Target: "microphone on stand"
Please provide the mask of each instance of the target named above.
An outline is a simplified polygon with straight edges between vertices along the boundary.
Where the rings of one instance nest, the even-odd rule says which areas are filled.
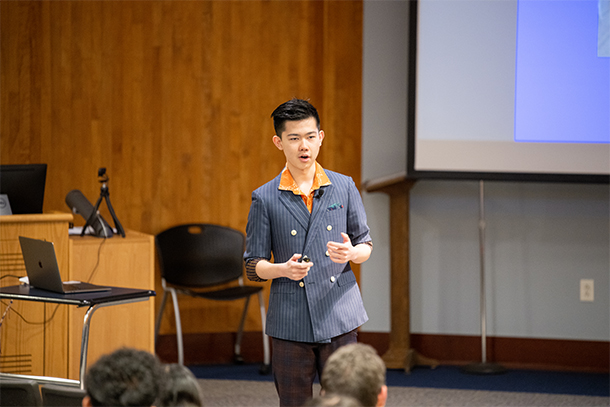
[[[94,235],[98,237],[108,238],[113,236],[113,232],[110,226],[83,194],[80,190],[75,189],[71,191],[66,195],[65,202],[74,214],[80,214],[87,222],[85,226],[91,225],[95,231]]]

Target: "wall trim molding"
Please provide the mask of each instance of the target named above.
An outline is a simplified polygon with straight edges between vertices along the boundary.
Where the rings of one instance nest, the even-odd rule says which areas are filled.
[[[487,337],[487,361],[501,364],[510,369],[551,370],[610,373],[610,341],[594,341],[553,339],[495,337]],[[422,334],[410,334],[411,346],[424,356],[438,360],[441,365],[463,365],[481,360],[481,336]],[[196,333],[184,335],[185,364],[191,365],[204,364],[220,364],[232,362],[235,333]],[[255,363],[263,360],[262,338],[260,332],[244,332],[241,348],[245,363]],[[173,362],[177,361],[176,335],[168,334],[158,336],[157,353],[163,362]],[[359,332],[359,342],[371,344],[381,356],[389,349],[389,333],[373,332]]]

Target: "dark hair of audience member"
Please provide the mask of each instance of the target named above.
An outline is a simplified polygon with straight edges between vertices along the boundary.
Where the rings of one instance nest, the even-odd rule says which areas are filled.
[[[156,356],[146,351],[129,348],[122,348],[109,354],[104,355],[90,367],[85,379],[85,390],[92,406],[96,407],[107,406],[151,406],[156,402],[161,383],[161,364]]]

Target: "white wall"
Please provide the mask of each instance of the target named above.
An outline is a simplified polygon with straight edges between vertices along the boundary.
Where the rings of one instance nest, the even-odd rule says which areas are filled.
[[[538,183],[485,182],[487,334],[492,336],[595,340],[608,341],[610,337],[610,187],[606,185],[546,184]],[[410,233],[411,247],[411,333],[480,335],[479,283],[480,279],[478,228],[479,206],[479,184],[475,181],[418,181],[411,191]],[[406,168],[406,70],[408,1],[386,1],[364,0],[363,117],[363,154],[362,177],[364,181],[401,172]],[[370,194],[362,191],[374,243],[373,255],[362,267],[361,289],[370,320],[361,329],[372,332],[390,332],[389,198],[381,193]],[[579,283],[582,278],[595,279],[595,302],[579,302]]]

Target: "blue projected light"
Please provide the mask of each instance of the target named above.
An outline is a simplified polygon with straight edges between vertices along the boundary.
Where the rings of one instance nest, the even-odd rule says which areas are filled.
[[[606,38],[603,32],[608,23],[604,11],[607,0],[541,1],[519,0],[518,13],[515,94],[515,113],[514,140],[520,142],[597,143],[610,143],[610,57],[598,56],[599,38]]]

